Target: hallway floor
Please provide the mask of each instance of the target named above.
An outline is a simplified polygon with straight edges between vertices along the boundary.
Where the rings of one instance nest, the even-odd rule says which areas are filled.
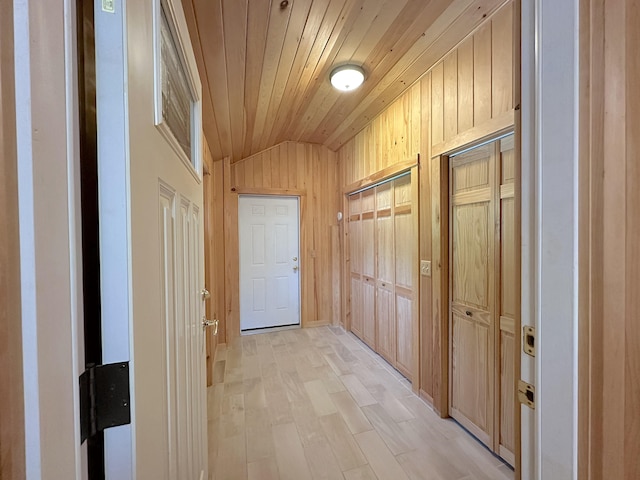
[[[338,328],[322,327],[310,329],[299,329],[240,337],[232,345],[218,347],[214,371],[214,385],[208,389],[209,478],[217,480],[303,479],[388,480],[419,479],[431,480],[512,479],[514,473],[453,421],[440,419],[432,410],[411,392],[410,383],[354,336]]]

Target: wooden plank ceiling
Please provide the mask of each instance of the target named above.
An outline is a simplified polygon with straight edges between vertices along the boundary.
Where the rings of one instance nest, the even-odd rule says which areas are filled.
[[[205,134],[215,160],[228,156],[237,161],[286,140],[324,144],[334,151],[351,138],[505,1],[503,0],[182,0],[203,84],[203,121]],[[347,93],[338,92],[330,86],[329,75],[333,67],[350,62],[362,66],[367,78],[360,89]]]

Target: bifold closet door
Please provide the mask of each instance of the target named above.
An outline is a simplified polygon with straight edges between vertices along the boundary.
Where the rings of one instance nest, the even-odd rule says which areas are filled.
[[[362,255],[361,232],[361,219],[360,214],[361,206],[361,197],[359,193],[348,197],[349,220],[348,235],[349,243],[348,247],[349,251],[349,256],[350,300],[350,319],[351,331],[361,339],[363,336],[363,329],[362,290]]]
[[[494,157],[490,145],[486,145],[450,159],[450,232],[451,294],[450,328],[451,348],[451,405],[450,414],[484,443],[491,447],[493,438],[494,380],[494,334],[495,298],[494,211],[493,200],[495,185]]]
[[[395,364],[395,327],[394,282],[395,259],[394,236],[392,209],[392,200],[393,194],[392,181],[375,187],[376,205],[376,231],[377,243],[376,253],[377,267],[376,290],[376,324],[377,332],[376,351],[392,364]]]
[[[510,136],[500,140],[500,154],[499,158],[500,200],[499,204],[500,220],[500,298],[499,305],[498,359],[499,391],[497,397],[497,430],[499,434],[497,440],[497,453],[511,464],[515,466],[515,430],[514,426],[515,404],[515,347],[516,321],[517,317],[515,265],[516,261],[514,181],[515,165],[514,138]]]
[[[515,265],[514,192],[514,164],[513,135],[450,158],[449,162],[450,176],[450,348],[451,355],[450,374],[450,414],[491,449],[512,465],[515,461],[515,341],[517,318]]]
[[[414,221],[412,175],[406,175],[395,180],[393,188],[394,192],[395,284],[395,309],[396,354],[395,367],[409,379],[412,379],[413,369],[413,317],[417,314],[415,310],[416,280],[414,276],[417,260],[414,254],[417,237]]]
[[[376,277],[375,254],[376,239],[375,216],[375,193],[374,189],[369,189],[361,193],[361,204],[362,210],[361,219],[362,271],[362,301],[363,323],[363,333],[362,340],[369,345],[372,349],[376,349],[376,322],[375,318],[376,306],[375,295],[376,297]]]

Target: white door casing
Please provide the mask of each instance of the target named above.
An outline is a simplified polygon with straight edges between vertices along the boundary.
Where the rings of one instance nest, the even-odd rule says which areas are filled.
[[[52,0],[45,5],[25,0],[15,0],[13,4],[15,99],[20,260],[20,281],[22,326],[22,364],[24,391],[25,474],[27,479],[54,478],[81,480],[87,477],[87,449],[80,441],[79,377],[84,369],[83,312],[82,298],[79,136],[77,112],[75,3],[70,0]]]
[[[115,12],[103,11],[98,1],[95,13],[101,270],[103,362],[130,361],[131,389],[131,425],[105,430],[106,479],[117,480],[145,478],[198,480],[207,476],[206,445],[206,392],[204,334],[201,324],[205,306],[199,293],[204,286],[201,160],[196,161],[195,168],[183,159],[156,124],[154,81],[157,77],[154,56],[158,38],[153,26],[159,26],[160,2],[115,2]],[[175,21],[179,44],[196,99],[200,98],[200,85],[180,1],[165,2]],[[198,118],[192,120],[192,145],[199,159],[201,135]]]
[[[300,287],[299,276],[300,270],[299,237],[299,197],[240,195],[238,203],[240,282],[240,323],[241,331],[279,326],[298,325],[300,321]]]

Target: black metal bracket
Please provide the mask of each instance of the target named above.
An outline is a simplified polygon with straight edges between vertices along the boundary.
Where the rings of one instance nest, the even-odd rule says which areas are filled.
[[[104,365],[90,365],[80,377],[79,381],[80,387],[80,412],[81,442],[108,428],[131,423],[130,403],[129,366],[128,361]]]

